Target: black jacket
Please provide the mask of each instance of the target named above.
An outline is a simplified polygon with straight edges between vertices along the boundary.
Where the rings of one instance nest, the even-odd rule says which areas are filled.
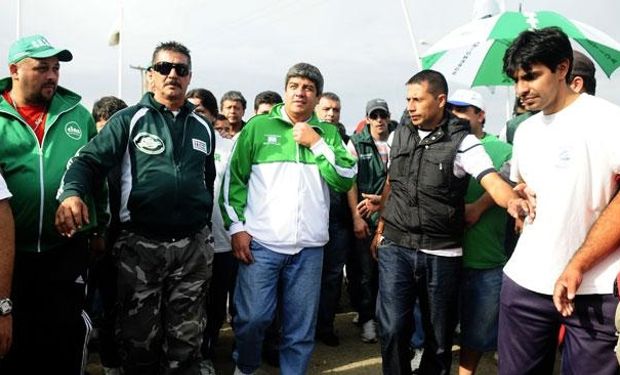
[[[469,134],[469,125],[467,121],[461,120],[446,111],[443,122],[430,134],[421,141],[417,128],[409,124],[398,128],[395,132],[391,150],[391,163],[389,173],[391,192],[382,216],[385,222],[384,233],[385,237],[401,246],[416,249],[435,250],[461,247],[464,227],[464,198],[470,176],[459,178],[453,174],[453,167],[458,148],[465,136]]]

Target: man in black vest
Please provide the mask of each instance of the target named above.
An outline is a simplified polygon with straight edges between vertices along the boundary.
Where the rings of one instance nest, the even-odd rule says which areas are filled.
[[[420,300],[424,330],[426,335],[425,348],[420,369],[423,374],[450,374],[452,338],[457,318],[458,288],[462,263],[462,241],[464,226],[464,197],[470,175],[476,178],[500,206],[508,208],[513,216],[523,218],[529,212],[533,212],[524,200],[520,199],[495,171],[491,161],[478,139],[470,134],[468,121],[456,118],[446,110],[447,86],[445,78],[437,71],[423,70],[407,81],[407,109],[412,123],[398,128],[394,134],[388,180],[382,194],[381,207],[384,207],[371,248],[379,263],[379,294],[377,311],[383,361],[383,374],[410,374],[409,343],[413,329],[413,308],[416,297]]]

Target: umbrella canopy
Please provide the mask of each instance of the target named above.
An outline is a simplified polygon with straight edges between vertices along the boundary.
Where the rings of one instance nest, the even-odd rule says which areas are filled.
[[[448,80],[461,83],[471,87],[478,86],[513,85],[513,81],[503,73],[503,57],[507,48],[522,31],[553,26],[561,28],[571,39],[582,47],[602,69],[608,77],[620,66],[620,44],[598,29],[577,21],[570,20],[557,13],[549,11],[537,12],[505,12],[493,17],[473,21],[451,32],[430,48],[422,58],[422,66],[426,69],[432,69],[442,72]]]

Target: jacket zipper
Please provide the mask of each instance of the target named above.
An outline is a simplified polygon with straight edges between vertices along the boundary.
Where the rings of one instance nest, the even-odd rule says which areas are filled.
[[[174,201],[173,208],[177,209],[178,205],[178,201],[179,179],[179,166],[175,157],[175,147],[172,136],[167,124],[168,122],[163,114],[155,108],[155,111],[160,115],[164,122],[165,131],[168,133],[168,139],[170,139],[172,158],[172,162],[174,167],[175,183],[175,189],[173,203]],[[184,142],[185,134],[185,129],[183,129],[183,134],[182,138]],[[171,214],[175,216],[177,210],[174,210]],[[173,117],[175,124],[176,122],[176,117]],[[180,150],[182,152],[182,145]],[[178,158],[181,158],[180,154]]]
[[[21,117],[17,117],[11,113],[4,110],[0,112],[7,113],[21,122],[29,129],[30,133],[34,138],[38,146],[39,168],[39,184],[40,188],[39,211],[38,233],[37,240],[37,252],[41,253],[41,246],[44,209],[44,193],[45,195],[44,180],[43,155],[43,147],[48,131],[45,130],[45,123],[43,124],[44,128],[44,134],[40,145],[36,134],[29,124],[24,121]],[[59,112],[57,118],[76,107],[77,103],[66,110]],[[54,124],[55,123],[51,123],[48,129]]]
[[[295,230],[295,242],[296,246],[299,243],[300,221],[301,200],[299,196],[300,192],[300,178],[301,174],[300,169],[300,148],[299,144],[296,144],[296,155],[297,173],[297,177],[298,185],[297,192],[298,196],[297,203],[297,208],[295,214],[296,215],[295,222],[296,223]]]

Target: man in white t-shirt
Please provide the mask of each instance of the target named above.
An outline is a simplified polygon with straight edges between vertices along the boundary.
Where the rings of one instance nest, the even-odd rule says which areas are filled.
[[[371,247],[374,257],[378,252],[379,294],[377,301],[377,316],[382,353],[383,373],[393,375],[410,374],[409,343],[413,330],[412,326],[414,301],[419,297],[426,340],[419,371],[425,374],[449,374],[452,356],[452,340],[457,318],[458,293],[462,263],[462,241],[464,226],[464,198],[470,174],[477,179],[499,205],[510,208],[510,212],[520,217],[529,209],[510,187],[496,172],[491,161],[478,139],[470,133],[467,121],[459,119],[446,110],[448,87],[442,73],[430,70],[422,70],[407,81],[407,109],[412,122],[396,129],[391,146],[388,179],[381,195],[384,206]]]
[[[526,223],[514,253],[504,269],[505,275],[501,294],[498,350],[499,348],[499,374],[552,373],[559,325],[564,323],[566,331],[562,362],[562,373],[581,374],[616,374],[619,369],[613,351],[616,339],[613,320],[616,303],[612,295],[612,284],[620,265],[620,252],[613,253],[601,260],[586,273],[579,276],[581,283],[578,291],[563,294],[561,281],[558,295],[567,304],[575,304],[560,314],[554,306],[552,298],[556,281],[586,237],[589,229],[617,191],[618,185],[614,175],[620,173],[620,149],[617,144],[620,134],[620,128],[616,122],[620,117],[620,108],[599,98],[574,92],[568,84],[573,58],[569,38],[557,27],[523,32],[513,43],[504,56],[504,72],[516,81],[516,93],[527,110],[541,111],[522,123],[514,139],[511,179],[526,184],[536,195],[536,219]]]
[[[9,199],[11,195],[1,174],[0,175],[0,359],[4,357],[11,347],[12,335],[12,314],[11,316],[12,304],[10,298],[14,259],[15,242],[14,231],[14,225],[12,213],[9,203]]]

